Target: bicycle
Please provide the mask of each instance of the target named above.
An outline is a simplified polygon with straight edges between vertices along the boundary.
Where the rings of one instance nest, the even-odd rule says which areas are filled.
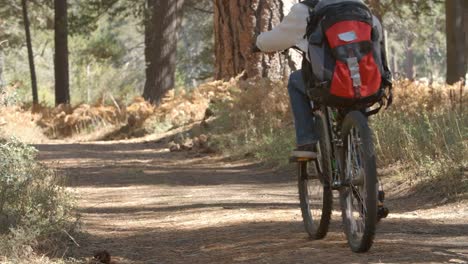
[[[383,204],[385,197],[383,189],[379,191],[378,184],[375,152],[372,137],[372,132],[369,127],[367,117],[376,114],[383,106],[383,101],[375,110],[369,110],[365,107],[344,108],[340,109],[317,105],[316,107],[311,99],[311,103],[320,137],[317,147],[318,151],[316,159],[302,158],[291,158],[290,162],[298,162],[298,184],[300,205],[304,224],[306,231],[311,239],[322,239],[327,235],[333,208],[333,190],[339,191],[343,223],[348,243],[352,251],[358,253],[367,252],[373,244],[377,222],[388,216],[389,211]],[[304,55],[302,50],[293,45],[292,49]],[[387,108],[392,102],[391,95],[387,98]],[[261,52],[255,44],[252,51],[256,53]]]
[[[307,232],[312,239],[321,239],[326,236],[331,219],[333,202],[333,190],[339,191],[341,209],[345,232],[350,248],[355,252],[365,252],[369,250],[373,243],[377,222],[388,215],[388,210],[383,206],[384,194],[383,190],[379,190],[377,176],[376,162],[371,130],[368,125],[367,117],[376,112],[356,109],[339,109],[323,106],[314,108],[317,130],[320,134],[316,159],[300,159],[291,160],[298,163],[298,183],[300,203],[304,225]]]

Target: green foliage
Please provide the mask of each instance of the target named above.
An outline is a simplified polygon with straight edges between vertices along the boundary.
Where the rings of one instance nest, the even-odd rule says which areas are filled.
[[[393,58],[396,62],[396,75],[401,75],[405,76],[404,68],[408,66],[408,51],[412,51],[414,55],[415,74],[417,78],[427,77],[434,80],[443,79],[446,73],[446,49],[445,26],[445,9],[443,3],[427,1],[428,6],[423,12],[419,12],[417,16],[414,15],[415,9],[410,5],[399,5],[398,11],[387,12],[384,18],[384,25],[388,33],[388,56],[391,62]]]
[[[54,172],[42,166],[34,160],[38,150],[15,139],[2,140],[0,144],[0,255],[11,257],[20,257],[30,255],[37,246],[51,246],[47,243],[58,238],[63,231],[70,228],[71,212],[73,203],[70,195],[60,183]]]
[[[184,6],[183,15],[184,13],[182,24],[180,28],[177,57],[177,65],[178,77],[186,87],[192,87],[196,86],[196,82],[204,80],[213,76],[214,68],[214,38],[213,15],[212,13],[213,5],[212,1],[202,0],[204,1],[187,1]]]
[[[17,104],[18,102],[18,95],[16,91],[14,90],[0,87],[0,107],[3,106],[12,106]]]
[[[115,30],[120,25],[113,24],[109,23],[102,23],[102,27],[100,27],[92,33],[91,38],[87,42],[84,48],[79,54],[80,58],[94,59],[99,61],[103,61],[110,60],[115,64],[119,64],[124,56],[126,52],[126,48],[124,44],[117,34],[119,30]]]
[[[436,6],[443,4],[445,0],[433,0],[429,1],[423,0],[365,0],[370,6],[376,13],[383,16],[389,13],[397,14],[399,17],[404,18],[408,16],[407,9],[411,10],[411,15],[417,18],[422,15],[430,13],[434,8]]]

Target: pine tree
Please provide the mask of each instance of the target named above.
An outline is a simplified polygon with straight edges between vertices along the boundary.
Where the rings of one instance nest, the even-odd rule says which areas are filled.
[[[275,0],[267,1],[263,0],[255,1],[234,0],[230,1],[219,0],[215,0],[215,55],[216,59],[215,66],[215,75],[216,79],[228,79],[245,72],[244,77],[248,78],[256,76],[260,76],[275,79],[280,79],[289,75],[290,71],[296,69],[295,61],[290,53],[269,55],[252,53],[252,47],[256,40],[256,36],[264,31],[271,30],[273,26],[279,24],[286,14],[286,6],[290,6],[298,1],[284,0]]]
[[[38,99],[37,82],[33,51],[32,44],[30,29],[30,22],[28,14],[27,4],[27,0],[22,0],[22,5],[23,17],[26,39],[27,46],[28,52],[28,59],[29,63],[31,80],[32,92],[33,104],[35,105],[39,104]]]
[[[465,78],[467,71],[467,56],[468,50],[466,50],[466,35],[468,30],[466,29],[464,21],[464,13],[465,9],[464,6],[468,5],[465,0],[446,0],[446,21],[447,43],[447,84],[453,84]]]
[[[55,99],[56,105],[63,104],[70,104],[69,81],[69,74],[68,51],[68,32],[67,9],[67,0],[54,0],[55,20],[55,55],[54,59],[55,73]]]
[[[147,0],[147,9],[145,13],[145,49],[146,71],[146,81],[144,89],[143,97],[150,102],[158,104],[166,92],[175,86],[176,57],[178,21],[179,13],[183,4],[184,0]]]

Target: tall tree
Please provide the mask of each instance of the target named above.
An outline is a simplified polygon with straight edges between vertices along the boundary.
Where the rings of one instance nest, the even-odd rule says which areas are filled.
[[[146,0],[147,6],[145,13],[145,50],[146,72],[146,79],[143,96],[148,101],[158,104],[166,92],[175,87],[176,56],[178,19],[180,10],[184,0]]]
[[[67,10],[67,0],[54,0],[55,20],[55,55],[54,59],[55,73],[55,99],[56,105],[63,104],[70,104],[69,81],[69,74],[68,51],[68,33]]]
[[[465,68],[465,72],[468,71],[468,2],[466,1],[463,2],[464,8],[464,13],[463,17],[464,23],[464,27],[463,25],[464,30],[462,30],[465,36]],[[465,80],[465,85],[467,81],[468,80]]]
[[[2,46],[2,42],[0,39],[0,92],[1,90],[5,84],[4,83],[3,75],[4,61],[4,56]]]
[[[33,104],[36,105],[38,104],[38,100],[37,81],[35,67],[34,59],[30,29],[30,23],[28,15],[27,2],[27,0],[22,0],[22,4],[23,18],[25,31],[26,39],[28,54],[29,65],[30,69],[30,73],[32,89]]]
[[[464,19],[465,6],[468,4],[465,0],[446,0],[446,21],[447,43],[447,84],[453,84],[465,78],[467,71],[467,56],[468,50],[466,50],[466,38],[467,30],[465,26]]]
[[[216,79],[228,79],[238,75],[245,71],[245,78],[257,76],[279,79],[287,76],[291,70],[297,69],[292,53],[287,52],[279,54],[270,55],[262,54],[253,54],[251,48],[255,42],[257,35],[261,32],[269,30],[283,19],[290,6],[298,1],[292,0],[251,0],[253,1],[239,0],[226,1],[222,0],[215,0],[215,15],[214,19],[215,29],[215,75]]]

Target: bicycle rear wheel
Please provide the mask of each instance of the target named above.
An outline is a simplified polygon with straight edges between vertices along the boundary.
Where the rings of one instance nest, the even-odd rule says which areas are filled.
[[[340,197],[343,221],[348,242],[353,252],[366,252],[371,248],[374,238],[377,220],[377,176],[375,154],[371,131],[368,125],[367,119],[361,112],[353,111],[346,116],[343,122],[342,133],[344,145],[343,158],[343,175],[345,186],[340,191]]]
[[[328,231],[332,210],[333,196],[330,182],[332,172],[331,168],[329,135],[323,114],[316,112],[317,127],[320,132],[321,136],[318,146],[318,156],[316,160],[298,163],[298,183],[300,203],[303,220],[306,230],[310,238],[315,239],[321,239],[325,237]]]

